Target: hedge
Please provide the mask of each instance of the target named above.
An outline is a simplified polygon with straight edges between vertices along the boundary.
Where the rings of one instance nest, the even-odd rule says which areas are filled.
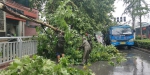
[[[134,41],[135,43],[136,48],[137,47],[146,49],[150,49],[150,39],[144,39],[142,40],[136,40]]]

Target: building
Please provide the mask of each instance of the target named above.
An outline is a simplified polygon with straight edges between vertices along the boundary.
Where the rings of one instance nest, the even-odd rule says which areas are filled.
[[[140,23],[142,24],[142,34],[143,38],[150,38],[150,23],[144,22]],[[138,37],[140,37],[140,26],[138,22],[135,28],[137,38]]]
[[[37,35],[35,27],[39,25],[33,22],[28,21],[24,19],[19,18],[4,12],[1,9],[0,12],[0,17],[1,15],[0,20],[0,37],[3,37],[7,35],[8,34],[10,34],[14,36],[28,36]],[[29,0],[0,0],[0,1],[4,1],[5,3],[11,11],[24,15],[28,17],[30,17],[34,19],[38,19],[38,11],[34,9],[31,10],[29,7]]]

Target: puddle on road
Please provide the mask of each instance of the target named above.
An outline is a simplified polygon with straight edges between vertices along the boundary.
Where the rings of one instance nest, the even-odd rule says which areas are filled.
[[[104,61],[100,61],[92,64],[89,68],[94,72],[97,74],[95,75],[150,75],[150,59],[149,54],[147,54],[139,52],[129,52],[131,51],[127,52],[127,61],[126,61],[122,63],[120,64],[122,65],[116,66],[112,66],[108,65],[108,63]]]

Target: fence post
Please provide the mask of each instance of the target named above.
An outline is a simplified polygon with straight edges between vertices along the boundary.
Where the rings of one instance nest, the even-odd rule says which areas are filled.
[[[19,56],[21,59],[22,55],[22,39],[18,37],[17,39],[19,43],[18,46],[19,44],[19,51],[18,49],[19,53]]]
[[[6,56],[6,43],[4,43],[3,46],[3,51],[2,55],[3,53],[2,57],[2,61],[5,62]]]
[[[9,48],[10,46],[8,42],[6,45],[6,51],[7,57],[6,55],[7,58],[5,60],[6,62],[9,61],[10,56],[9,58],[10,54],[10,49]]]

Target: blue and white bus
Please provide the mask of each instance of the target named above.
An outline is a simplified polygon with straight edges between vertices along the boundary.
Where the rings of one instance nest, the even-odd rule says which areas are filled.
[[[109,29],[109,36],[110,44],[116,46],[116,47],[121,46],[127,46],[129,50],[134,44],[134,30],[130,27],[132,26],[126,25],[118,25],[116,26],[111,26]]]

